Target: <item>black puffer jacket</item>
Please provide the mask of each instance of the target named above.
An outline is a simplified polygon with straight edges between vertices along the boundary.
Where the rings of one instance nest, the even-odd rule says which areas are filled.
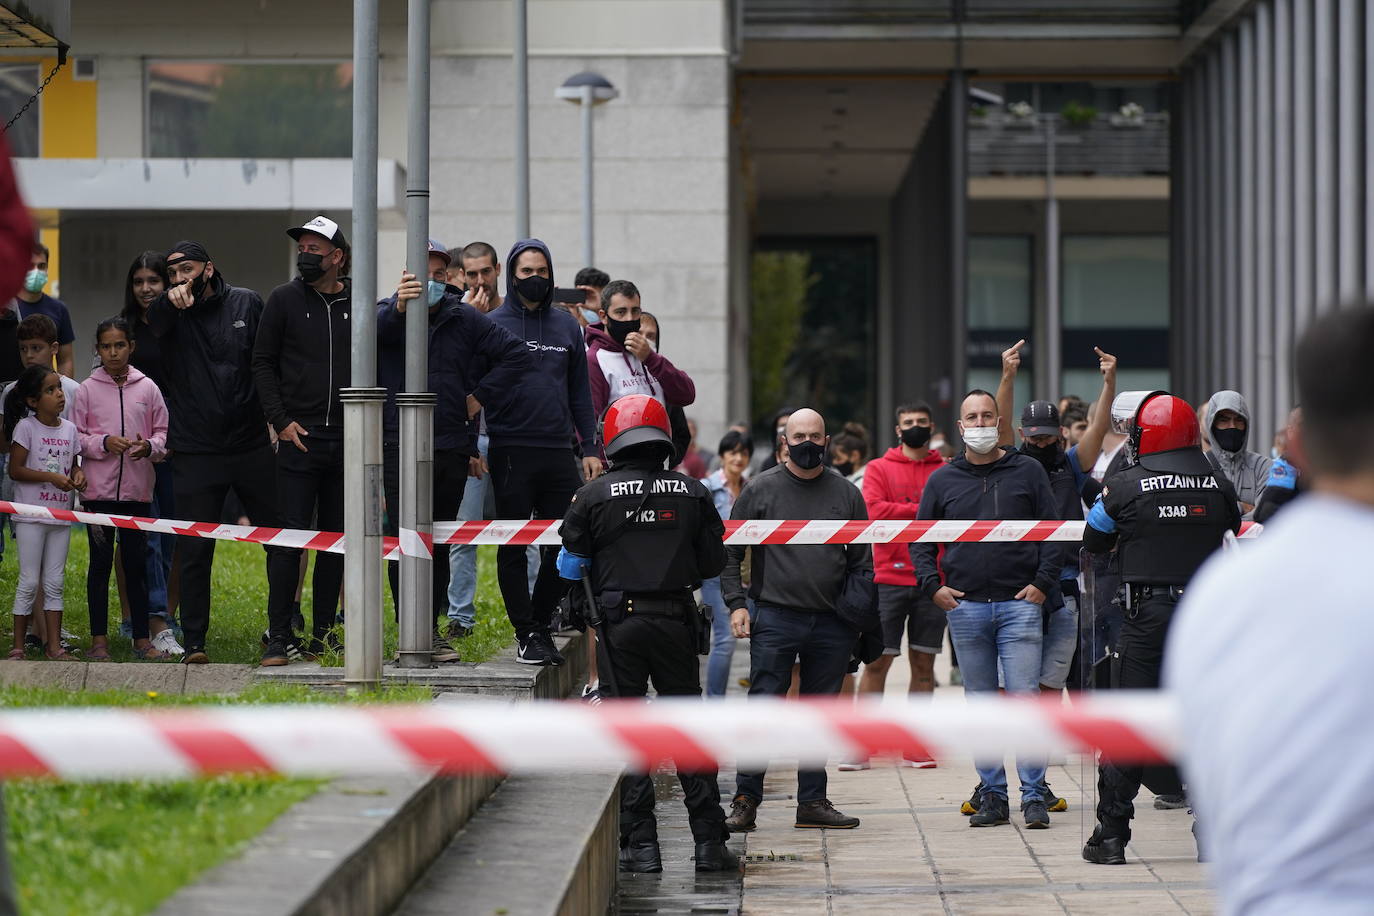
[[[222,454],[242,452],[268,443],[266,424],[252,375],[253,348],[263,308],[261,296],[252,290],[230,286],[217,271],[209,283],[208,294],[186,310],[175,308],[164,293],[151,304],[147,313],[150,328],[163,346],[166,369],[165,395],[171,416],[168,446],[173,452]]]

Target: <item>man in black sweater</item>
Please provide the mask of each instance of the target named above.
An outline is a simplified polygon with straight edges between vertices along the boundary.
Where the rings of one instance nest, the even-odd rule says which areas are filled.
[[[1063,549],[1058,543],[1017,541],[1009,543],[950,543],[937,566],[938,543],[912,543],[910,550],[919,586],[948,616],[949,629],[968,695],[997,693],[1000,664],[1008,694],[1038,694],[1042,649],[1042,606],[1059,577]],[[1059,514],[1046,472],[1036,459],[998,446],[998,408],[993,394],[975,389],[962,402],[959,423],[966,452],[932,474],[922,495],[917,518],[972,520],[1056,519]],[[981,781],[980,806],[969,822],[975,828],[1009,823],[1006,773],[1001,760],[975,762]],[[1028,828],[1048,828],[1049,818],[1044,797],[1045,761],[1018,760],[1022,807]]]
[[[280,522],[283,527],[327,531],[342,531],[344,510],[343,411],[338,389],[351,386],[350,282],[342,276],[347,267],[348,244],[337,223],[318,215],[303,225],[286,231],[297,242],[297,278],[273,290],[265,304],[253,351],[253,376],[266,419],[277,433],[276,480]],[[333,626],[343,579],[343,555],[319,551],[314,565],[312,632],[305,651],[315,655],[324,650],[327,631]],[[302,550],[285,548],[269,563],[269,608],[289,608],[295,592]],[[262,666],[287,665],[287,642],[292,638],[290,613],[269,615],[268,641],[262,657]]]
[[[165,257],[172,285],[148,307],[148,322],[165,355],[167,387],[164,392],[171,418],[167,447],[174,453],[174,500],[179,518],[192,521],[219,522],[228,490],[235,491],[255,526],[278,526],[273,456],[251,368],[254,341],[263,310],[262,298],[255,291],[229,285],[202,244],[188,239],[177,243]],[[185,664],[207,664],[206,641],[209,623],[211,577],[215,540],[184,536],[180,546],[182,619],[185,638]],[[283,596],[269,596],[268,619],[291,610],[280,602]],[[269,571],[281,548],[265,547]]]
[[[833,697],[840,689],[858,633],[837,617],[834,608],[849,575],[872,579],[872,551],[867,544],[728,547],[726,566],[721,575],[723,600],[731,612],[731,627],[735,638],[751,637],[750,695],[784,696],[790,686],[793,663],[800,657],[800,694]],[[867,512],[860,490],[822,463],[829,441],[821,414],[806,407],[791,414],[783,431],[790,450],[784,462],[754,477],[733,506],[732,519],[818,519],[867,520]],[[825,769],[798,771],[797,828],[855,828],[860,820],[838,812],[826,797],[827,779]],[[740,772],[727,826],[734,833],[754,830],[757,810],[762,799],[764,771]],[[751,621],[740,571],[746,550],[752,555],[752,582],[748,594],[756,601],[756,615]]]

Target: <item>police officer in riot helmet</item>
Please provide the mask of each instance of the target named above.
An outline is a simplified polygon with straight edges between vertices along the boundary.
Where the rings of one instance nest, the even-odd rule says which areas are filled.
[[[665,469],[673,451],[670,422],[663,404],[648,395],[630,395],[613,402],[604,414],[602,439],[612,469],[579,489],[562,523],[558,569],[563,579],[588,579],[595,604],[586,615],[597,631],[598,664],[604,697],[645,697],[651,679],[658,696],[701,696],[698,653],[709,646],[709,621],[704,626],[692,592],[704,580],[718,575],[725,565],[724,528],[708,490],[701,482]],[[695,867],[698,872],[737,869],[738,861],[727,847],[716,769],[678,772],[695,842]],[[649,774],[628,774],[621,787],[620,868],[625,872],[658,872],[662,870],[654,812],[655,790]]]
[[[1113,687],[1128,689],[1158,689],[1166,637],[1176,606],[1189,581],[1210,554],[1222,545],[1226,531],[1239,532],[1241,516],[1236,494],[1226,478],[1216,472],[1203,453],[1197,417],[1190,404],[1164,391],[1120,393],[1112,404],[1113,431],[1127,435],[1128,466],[1109,477],[1087,520],[1083,544],[1087,550],[1101,554],[1117,548],[1124,587],[1125,620],[1112,661]],[[1125,864],[1124,847],[1129,841],[1134,799],[1142,782],[1160,796],[1183,793],[1176,768],[1128,766],[1104,760],[1099,768],[1097,826],[1083,851],[1083,859],[1096,864]]]

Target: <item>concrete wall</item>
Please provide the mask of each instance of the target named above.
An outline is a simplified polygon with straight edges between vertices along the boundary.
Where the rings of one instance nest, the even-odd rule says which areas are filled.
[[[580,144],[577,106],[554,99],[554,91],[570,74],[594,68],[615,83],[622,96],[596,111],[596,266],[640,285],[645,304],[663,323],[664,353],[697,381],[698,401],[688,412],[700,420],[703,441],[715,441],[726,423],[730,301],[730,67],[725,46],[727,4],[722,0],[529,0],[532,231],[551,245],[558,280],[570,284],[581,263]],[[97,154],[100,158],[144,156],[144,70],[147,59],[227,60],[345,60],[351,57],[351,5],[333,0],[268,0],[227,4],[214,0],[73,0],[73,53],[96,58],[98,67]],[[451,246],[482,239],[504,253],[514,240],[513,143],[514,103],[510,54],[512,11],[510,0],[433,0],[432,234]],[[265,288],[288,277],[275,244],[285,213],[262,219],[203,214],[195,223],[203,234],[223,218],[227,225],[215,254],[236,282],[247,282],[263,264],[272,266],[259,280]],[[405,2],[381,0],[380,156],[405,162]],[[126,231],[113,232],[120,243],[88,273],[117,278],[111,287],[63,278],[63,295],[114,302],[128,262],[142,247],[142,213]],[[392,290],[404,258],[404,216],[396,210],[380,214],[379,295]],[[256,224],[254,232],[236,231],[243,219]],[[165,247],[181,235],[148,241]]]

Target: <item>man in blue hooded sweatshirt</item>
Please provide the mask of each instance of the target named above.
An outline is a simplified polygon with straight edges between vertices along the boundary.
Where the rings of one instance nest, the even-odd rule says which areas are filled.
[[[535,366],[504,404],[487,408],[487,424],[490,442],[488,460],[498,516],[503,519],[562,518],[576,490],[602,472],[581,327],[565,310],[551,308],[554,285],[551,255],[546,245],[535,238],[517,241],[506,258],[507,293],[504,302],[488,318],[526,343]],[[498,580],[507,612],[518,638],[518,660],[524,664],[559,665],[564,661],[552,642],[551,621],[560,590],[554,547],[541,548],[541,566],[532,594],[529,590],[524,547],[509,545],[498,548]]]

